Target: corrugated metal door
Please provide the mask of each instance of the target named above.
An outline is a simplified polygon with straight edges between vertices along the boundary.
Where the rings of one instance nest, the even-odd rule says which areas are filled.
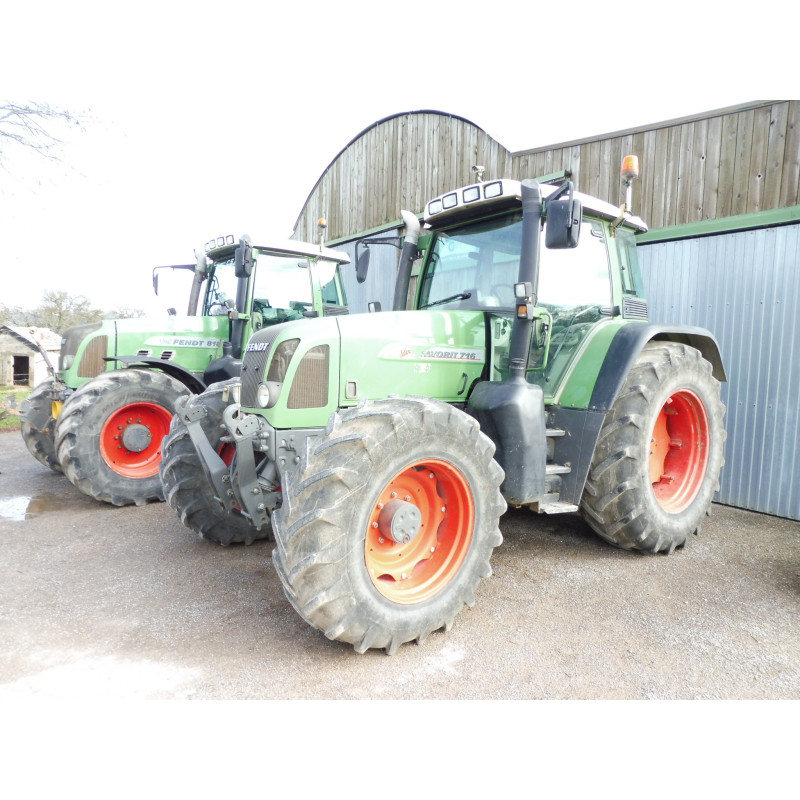
[[[640,253],[652,322],[700,325],[713,331],[720,345],[728,377],[721,396],[727,407],[726,424],[728,435],[718,500],[722,503],[793,519],[800,519],[800,285],[800,225],[796,224],[643,245]]]

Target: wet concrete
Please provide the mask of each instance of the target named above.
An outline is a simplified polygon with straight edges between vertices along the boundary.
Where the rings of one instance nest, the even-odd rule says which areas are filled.
[[[716,505],[700,536],[669,557],[624,553],[604,544],[576,517],[539,517],[524,511],[510,511],[500,525],[505,540],[492,559],[494,574],[479,587],[476,606],[460,613],[451,632],[432,634],[423,646],[405,645],[391,658],[378,651],[359,656],[349,646],[329,641],[302,621],[287,603],[270,561],[271,544],[221,548],[194,537],[164,504],[116,508],[93,501],[28,455],[18,431],[0,432],[0,700],[31,697],[60,698],[335,699],[797,699],[800,688],[800,523]]]

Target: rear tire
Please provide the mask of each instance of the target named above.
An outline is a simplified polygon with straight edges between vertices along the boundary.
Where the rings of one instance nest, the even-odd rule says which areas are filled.
[[[473,606],[479,579],[490,576],[490,554],[502,541],[498,523],[507,506],[498,489],[505,475],[493,457],[495,448],[474,419],[446,404],[425,398],[409,398],[376,401],[332,415],[325,436],[311,441],[296,470],[283,476],[283,504],[272,517],[276,541],[273,560],[289,601],[306,621],[329,638],[351,643],[359,654],[370,648],[383,648],[391,655],[404,641],[423,641],[433,631],[450,626],[464,604]]]
[[[226,546],[237,543],[248,545],[259,539],[272,540],[271,526],[256,530],[246,517],[237,512],[227,513],[214,498],[214,489],[209,483],[186,427],[176,415],[172,421],[169,435],[163,440],[160,473],[166,502],[178,515],[185,526],[207,540]],[[233,401],[224,399],[225,389],[240,382],[238,378],[210,385],[202,394],[190,397],[187,404],[205,406],[207,414],[200,424],[212,447],[229,463],[235,451],[232,445],[226,445],[221,440],[225,432],[223,425],[223,411]],[[231,449],[230,457],[226,456],[226,447]]]
[[[65,475],[82,492],[98,500],[119,506],[164,500],[158,471],[161,458],[161,443],[169,428],[176,400],[188,391],[183,384],[165,373],[148,369],[129,368],[101,374],[79,388],[66,402],[57,421],[55,436],[56,453]]]
[[[688,536],[698,531],[703,519],[709,512],[714,493],[719,489],[718,477],[723,463],[723,448],[726,435],[723,422],[725,408],[720,399],[720,384],[712,375],[712,367],[696,349],[680,343],[656,341],[645,346],[604,422],[593,458],[581,503],[582,513],[589,524],[602,538],[620,548],[669,553],[684,544]]]
[[[56,472],[61,473],[62,469],[56,454],[54,433],[56,421],[52,414],[52,396],[55,383],[54,379],[50,378],[37,386],[20,405],[21,432],[24,441],[31,455],[42,464]]]

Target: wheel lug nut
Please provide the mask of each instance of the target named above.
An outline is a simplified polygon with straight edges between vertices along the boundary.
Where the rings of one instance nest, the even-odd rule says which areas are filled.
[[[372,528],[378,528],[379,526],[377,521],[375,521],[371,523]]]

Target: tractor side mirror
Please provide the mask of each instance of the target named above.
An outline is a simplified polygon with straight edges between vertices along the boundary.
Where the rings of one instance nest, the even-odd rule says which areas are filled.
[[[238,278],[249,278],[252,273],[253,265],[253,261],[252,246],[249,237],[245,236],[241,238],[234,255],[235,269],[235,276]]]
[[[357,256],[356,263],[356,279],[359,284],[364,283],[367,277],[370,258],[370,251],[368,245],[363,245],[362,252]],[[357,243],[357,250],[360,243]]]
[[[549,249],[570,249],[578,246],[581,227],[582,211],[582,205],[580,200],[573,197],[572,183],[570,182],[561,187],[558,192],[546,201],[547,226],[546,224],[545,246]]]

